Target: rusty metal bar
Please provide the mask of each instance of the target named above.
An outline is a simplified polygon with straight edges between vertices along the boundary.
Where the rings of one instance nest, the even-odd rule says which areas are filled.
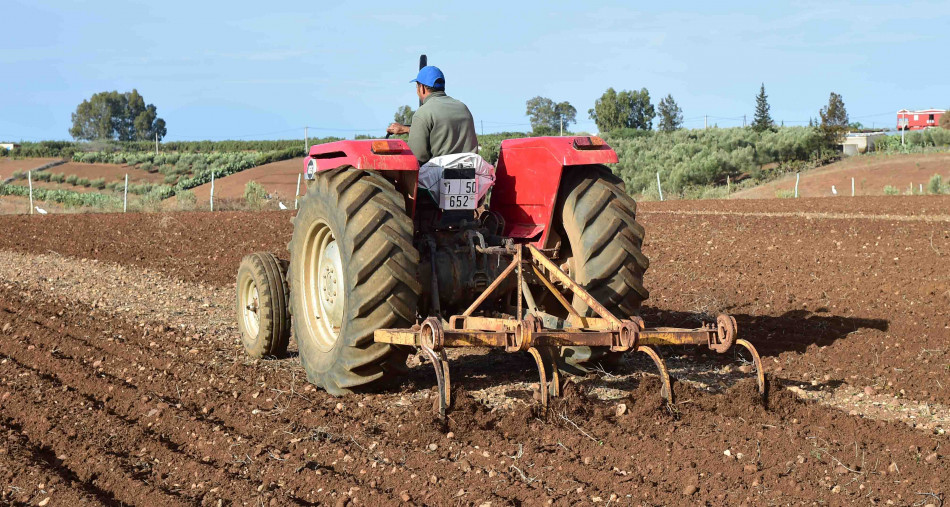
[[[561,305],[569,312],[570,316],[578,320],[582,319],[581,315],[573,307],[567,300],[560,291],[558,291],[542,272],[536,266],[532,265],[532,268],[537,277],[541,280],[544,285],[554,296]]]
[[[374,342],[387,343],[401,345],[414,346],[418,345],[417,337],[418,333],[408,329],[379,329],[374,332]]]
[[[517,269],[517,312],[516,317],[519,321],[524,318],[523,307],[522,305],[524,281],[523,276],[523,248],[520,244],[517,249],[516,260],[518,264]]]
[[[505,347],[505,334],[514,333],[518,321],[511,319],[507,319],[469,316],[453,321],[455,328],[445,329],[445,347],[464,347],[468,346],[489,347]],[[530,341],[528,346],[611,346],[612,337],[619,332],[609,328],[609,323],[602,319],[587,318],[587,322],[590,326],[584,330],[570,328],[565,330],[543,329],[529,333]],[[648,328],[639,332],[637,343],[641,345],[660,346],[707,345],[710,339],[716,335],[716,331],[708,329]],[[420,343],[419,332],[405,329],[381,329],[374,332],[374,340],[378,342],[412,346]]]
[[[505,269],[478,297],[462,314],[462,316],[468,316],[481,305],[512,271],[518,264],[519,259],[515,259]]]
[[[638,343],[644,345],[706,345],[710,343],[710,339],[716,337],[716,331],[704,328],[696,329],[664,328],[649,328],[641,330],[639,334]]]
[[[445,347],[449,348],[460,347],[496,347],[503,348],[506,344],[506,338],[509,333],[504,331],[500,332],[465,330],[446,330],[444,334],[445,336]]]
[[[562,331],[543,330],[531,333],[529,344],[532,346],[550,346],[554,347],[573,346],[610,347],[613,342],[613,337],[619,333],[619,331],[595,331],[591,332],[573,331]]]
[[[450,320],[449,328],[455,330],[472,330],[495,331],[502,331],[513,332],[518,324],[517,320],[511,319],[471,316],[463,317],[457,316],[453,316]]]
[[[610,312],[591,295],[562,271],[549,259],[540,252],[537,248],[532,245],[526,245],[534,260],[540,265],[555,279],[566,286],[578,297],[601,317],[609,320],[612,325],[618,328],[621,326],[620,320]]]

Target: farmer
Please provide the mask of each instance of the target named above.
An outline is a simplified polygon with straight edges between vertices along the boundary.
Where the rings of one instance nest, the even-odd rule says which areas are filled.
[[[476,152],[478,145],[473,117],[468,108],[461,102],[445,94],[445,79],[441,70],[433,65],[421,68],[415,79],[410,82],[416,82],[416,92],[422,104],[411,118],[411,126],[392,122],[386,131],[391,134],[409,134],[409,146],[421,166],[434,157],[450,154]]]

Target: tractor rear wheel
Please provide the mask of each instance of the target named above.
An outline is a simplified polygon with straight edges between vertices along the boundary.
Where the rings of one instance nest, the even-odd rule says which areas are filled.
[[[249,255],[243,258],[238,271],[236,289],[236,307],[241,338],[247,354],[255,358],[270,356],[280,357],[286,354],[291,328],[289,312],[289,293],[284,264],[271,253],[263,252]]]
[[[412,244],[413,222],[406,212],[404,198],[389,181],[377,173],[345,167],[316,173],[306,196],[301,199],[290,246],[291,302],[295,334],[302,363],[310,381],[335,396],[380,387],[405,371],[407,352],[402,348],[372,341],[376,329],[410,327],[415,320],[421,287],[417,279],[419,254]]]
[[[641,251],[645,230],[636,220],[636,202],[626,193],[623,181],[603,165],[575,167],[563,180],[555,216],[560,219],[561,232],[565,237],[561,258],[566,258],[570,276],[616,316],[622,319],[639,314],[641,304],[650,295],[643,285],[643,276],[650,263]],[[564,347],[561,354],[564,369],[573,373],[582,373],[599,366],[608,367],[618,362],[622,353],[611,353],[608,348]],[[594,312],[579,298],[574,298],[573,305],[582,315],[594,316]]]

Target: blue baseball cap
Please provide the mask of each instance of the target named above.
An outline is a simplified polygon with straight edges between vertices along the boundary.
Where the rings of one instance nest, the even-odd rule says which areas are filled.
[[[424,66],[419,72],[416,78],[409,82],[416,82],[435,89],[445,89],[445,80],[444,75],[438,67],[432,66]]]

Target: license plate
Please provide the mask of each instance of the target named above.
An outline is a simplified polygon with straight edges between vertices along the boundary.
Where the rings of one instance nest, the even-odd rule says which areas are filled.
[[[454,210],[458,209],[465,210],[472,210],[476,209],[477,191],[477,184],[475,179],[443,179],[440,195],[440,209]]]

